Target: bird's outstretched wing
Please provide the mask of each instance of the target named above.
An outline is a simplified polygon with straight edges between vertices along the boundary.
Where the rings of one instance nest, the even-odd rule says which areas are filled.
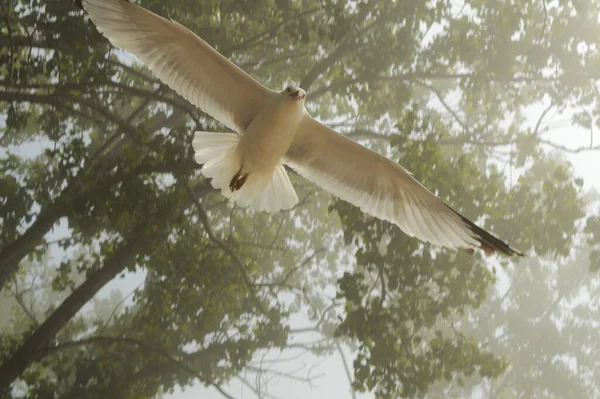
[[[519,251],[477,226],[442,201],[415,179],[406,169],[387,158],[328,128],[307,115],[301,125],[295,140],[284,158],[284,162],[306,178],[340,198],[357,206],[363,211],[376,217],[396,224],[407,234],[434,244],[455,249],[464,249],[470,252],[478,246],[487,252],[498,252],[508,255],[523,255]]]
[[[251,77],[186,28],[174,21],[170,21],[125,0],[82,0],[82,6],[98,29],[116,47],[129,51],[135,55],[162,81],[192,103],[225,125],[239,132],[243,131],[268,100],[272,92]]]

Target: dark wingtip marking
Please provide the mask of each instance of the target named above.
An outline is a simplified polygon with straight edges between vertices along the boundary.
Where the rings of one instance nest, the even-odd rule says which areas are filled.
[[[516,255],[521,257],[525,256],[523,252],[511,247],[505,242],[499,239],[478,226],[446,204],[446,206],[459,216],[471,231],[475,234],[475,238],[479,241],[481,250],[489,254],[498,252],[505,255],[510,256]],[[474,250],[471,248],[464,250],[473,255]]]

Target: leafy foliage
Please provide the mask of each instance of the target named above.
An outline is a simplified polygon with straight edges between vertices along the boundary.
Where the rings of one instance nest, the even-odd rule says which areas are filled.
[[[568,269],[555,270],[554,259],[571,259],[573,245],[583,242],[589,247],[572,262],[598,269],[598,217],[589,215],[582,184],[566,161],[546,149],[562,149],[546,137],[549,113],[569,113],[573,126],[591,131],[598,123],[596,80],[600,34],[598,2],[467,2],[460,9],[450,2],[269,0],[251,1],[143,0],[141,5],[184,24],[264,83],[276,89],[291,79],[308,90],[309,110],[344,133],[396,159],[447,202],[494,233],[527,250],[534,260],[521,263],[441,250],[407,237],[396,227],[368,216],[292,175],[302,203],[287,213],[267,215],[232,207],[201,178],[190,147],[193,131],[223,128],[155,79],[142,65],[109,44],[85,18],[74,2],[12,0],[0,7],[0,144],[0,283],[4,297],[0,311],[10,319],[0,334],[0,389],[32,398],[56,393],[68,397],[148,397],[199,381],[219,389],[243,372],[267,373],[253,362],[260,352],[292,348],[293,320],[309,319],[324,339],[305,349],[323,356],[345,343],[354,349],[353,390],[374,392],[379,397],[421,397],[442,387],[462,393],[484,386],[504,387],[507,396],[528,390],[520,378],[547,373],[537,384],[544,387],[559,369],[546,359],[566,353],[563,331],[545,318],[557,348],[541,348],[531,364],[524,361],[526,338],[509,329],[511,323],[535,325],[539,312],[525,312],[528,294],[538,302],[574,299],[580,292]],[[145,282],[128,297],[96,301],[96,312],[79,312],[110,281],[127,272],[146,273]],[[555,395],[595,396],[589,381],[569,376]],[[492,289],[499,276],[518,288],[508,310]],[[597,346],[588,339],[577,361],[590,362]],[[498,328],[511,331],[509,340],[493,342]],[[573,342],[584,339],[589,330],[573,330]],[[535,278],[552,269],[551,282]],[[585,311],[576,322],[595,317]]]

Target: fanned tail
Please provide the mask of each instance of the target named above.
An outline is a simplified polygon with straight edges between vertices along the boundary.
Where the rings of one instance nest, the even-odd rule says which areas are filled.
[[[247,179],[241,188],[233,193],[229,188],[229,184],[234,175],[239,171],[241,164],[236,148],[239,141],[239,135],[235,133],[220,133],[197,131],[194,136],[193,145],[195,152],[195,161],[203,165],[202,172],[205,177],[211,180],[211,184],[215,189],[219,189],[224,196],[242,206],[251,208],[258,211],[266,211],[271,213],[291,208],[298,203],[298,198],[283,164],[279,164],[272,170],[263,171],[250,173]]]

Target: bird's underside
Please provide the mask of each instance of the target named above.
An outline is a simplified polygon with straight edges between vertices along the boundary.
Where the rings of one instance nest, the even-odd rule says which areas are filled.
[[[422,185],[402,166],[330,129],[308,115],[304,107],[305,91],[291,86],[279,92],[268,89],[225,58],[200,38],[178,23],[161,17],[125,0],[82,0],[82,6],[98,29],[115,46],[133,53],[162,81],[193,104],[237,133],[196,132],[193,142],[196,161],[203,165],[202,172],[223,195],[243,206],[271,212],[291,208],[299,202],[283,164],[287,165],[305,178],[342,199],[359,207],[364,212],[397,225],[407,234],[436,245],[473,252],[474,247],[489,253],[497,252],[508,255],[524,255],[478,226],[447,205]]]

